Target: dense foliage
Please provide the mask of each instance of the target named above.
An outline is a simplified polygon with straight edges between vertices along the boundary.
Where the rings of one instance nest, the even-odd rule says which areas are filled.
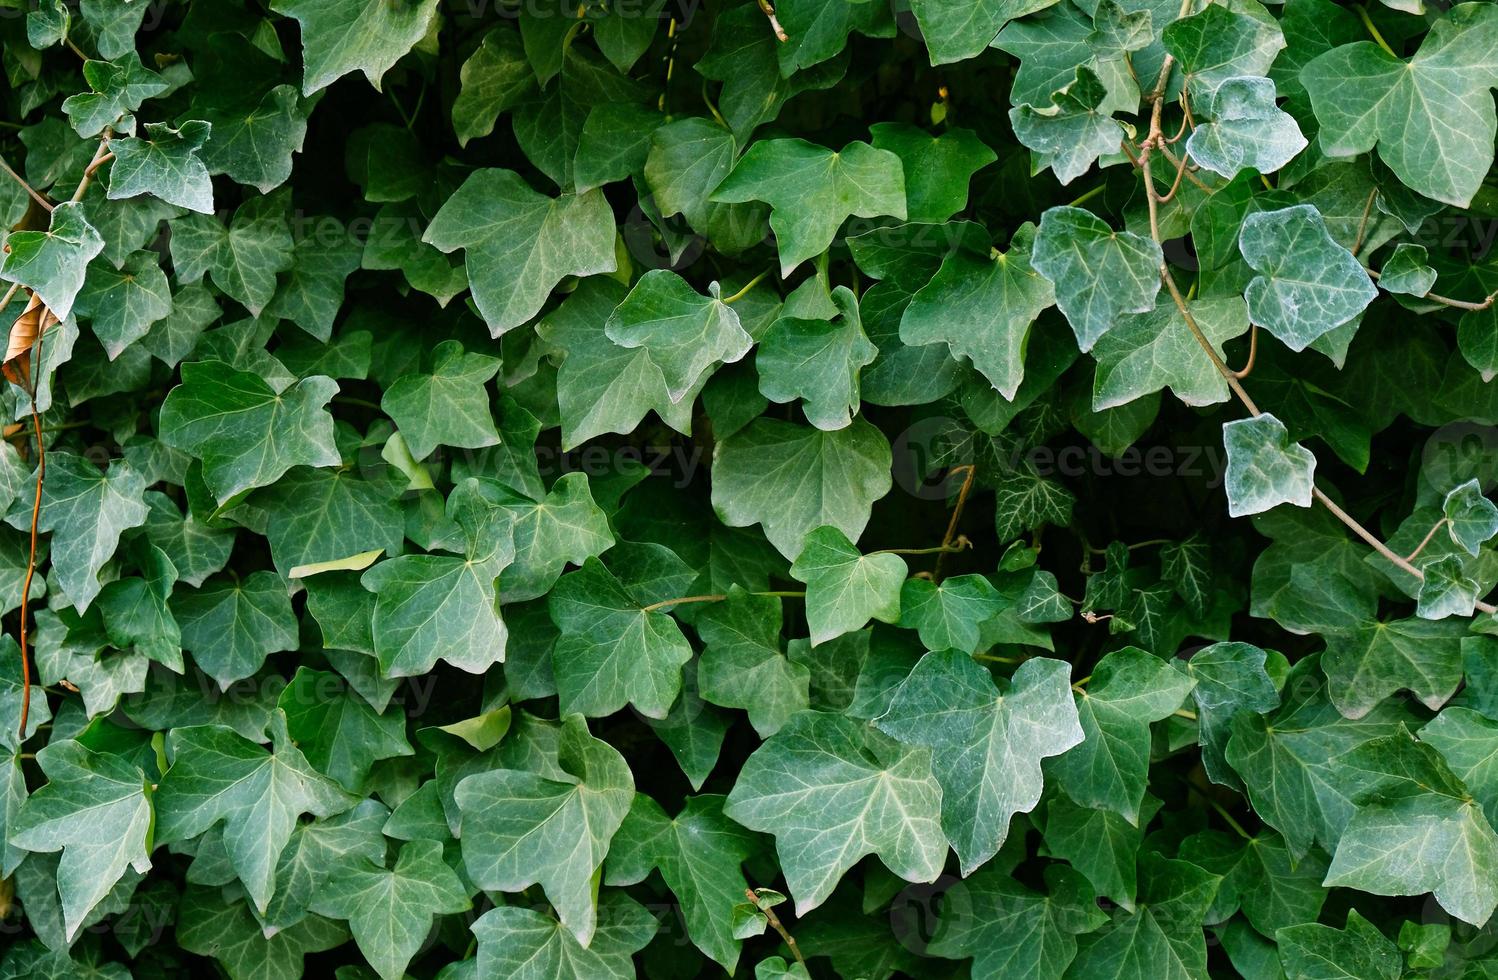
[[[1498,313],[1498,181],[1493,180],[1498,5],[1314,0],[580,0],[1,0],[5,358],[0,463],[1,977],[461,978],[1163,978],[1498,977],[1498,621],[1485,596],[1498,582]]]

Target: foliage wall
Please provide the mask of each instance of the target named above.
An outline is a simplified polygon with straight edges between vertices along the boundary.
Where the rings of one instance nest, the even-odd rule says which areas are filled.
[[[1498,976],[1498,622],[1485,596],[1498,582],[1498,313],[1498,183],[1493,182],[1498,6],[1367,0],[753,0],[1,0],[5,364],[0,459],[1,977],[678,978],[1374,978]]]

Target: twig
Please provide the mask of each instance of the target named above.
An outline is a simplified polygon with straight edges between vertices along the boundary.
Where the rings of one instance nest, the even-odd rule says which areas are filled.
[[[1376,187],[1369,193],[1362,212],[1351,252],[1356,258],[1365,242],[1365,237],[1377,193]]]
[[[1247,360],[1243,368],[1233,372],[1234,376],[1239,379],[1249,376],[1254,368],[1256,360],[1258,324],[1250,324],[1250,348]]]
[[[922,548],[894,548],[877,550],[869,553],[870,555],[887,554],[916,556],[921,555],[954,553],[971,547],[971,541],[964,535],[960,535],[956,540],[949,543],[945,542],[938,546]]]
[[[746,888],[745,892],[751,903],[763,913],[771,926],[780,936],[790,950],[796,962],[805,967],[805,959],[795,939],[784,926],[771,906],[761,906],[757,895],[753,889]]]
[[[641,607],[641,612],[653,612],[666,607],[679,604],[724,601],[729,597],[725,594],[706,594],[702,595],[672,598],[664,600]],[[746,594],[753,596],[793,598],[801,598],[805,596],[805,591],[755,591]]]
[[[1186,164],[1188,158],[1186,154],[1182,154],[1181,158],[1178,164],[1176,175],[1168,192],[1159,198],[1159,203],[1167,203],[1174,198],[1181,185],[1182,178],[1187,172]],[[1163,144],[1161,148],[1163,152]]]
[[[1441,529],[1447,525],[1448,519],[1444,517],[1436,523],[1411,553],[1407,555],[1405,560],[1412,563]]]
[[[788,41],[789,37],[778,20],[774,6],[767,0],[757,0],[760,9],[768,19],[777,39],[783,43]]]
[[[1498,298],[1498,292],[1488,294],[1482,301],[1470,301],[1460,300],[1433,293],[1426,292],[1421,298],[1442,305],[1466,311],[1478,312],[1490,309]],[[1365,269],[1368,275],[1376,281],[1381,279],[1381,272],[1371,269]]]
[[[949,470],[949,477],[956,474],[959,470],[965,470],[965,476],[942,540],[943,549],[954,540],[962,512],[975,479],[976,469],[975,464],[962,464]],[[932,579],[939,582],[947,551],[942,551],[938,556]]]
[[[16,181],[37,204],[50,213],[55,206],[44,196],[36,190],[0,156],[0,169]]]
[[[93,158],[86,168],[74,193],[69,200],[74,203],[81,201],[98,168],[113,158],[113,154],[108,148],[113,135],[113,129],[106,127],[101,136],[99,146]]]
[[[34,352],[37,376],[34,380],[28,373],[28,395],[37,448],[37,469],[30,529],[28,562],[21,593],[19,616],[19,643],[22,671],[22,700],[19,721],[19,740],[25,741],[29,717],[31,685],[30,660],[28,650],[28,612],[30,591],[37,564],[38,530],[46,461],[43,431],[37,406],[36,392],[43,366],[42,358],[47,316],[44,309],[40,319],[43,328],[38,331]]]

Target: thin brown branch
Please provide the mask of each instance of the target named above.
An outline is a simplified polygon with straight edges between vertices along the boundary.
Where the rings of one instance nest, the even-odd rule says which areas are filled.
[[[778,20],[775,8],[769,0],[757,0],[760,9],[768,19],[778,41],[784,43],[788,41],[789,37]]]
[[[1364,243],[1367,229],[1378,190],[1375,188],[1369,192],[1362,212],[1354,243],[1351,251],[1354,256],[1358,255]]]
[[[1255,366],[1258,343],[1258,324],[1250,324],[1250,347],[1247,360],[1243,368],[1233,372],[1234,377],[1241,379],[1250,375]]]
[[[74,193],[69,200],[74,203],[81,201],[99,167],[113,158],[113,153],[109,151],[109,144],[114,132],[110,128],[106,128],[101,136],[99,146],[94,156],[86,168]]]
[[[949,477],[961,470],[965,470],[965,476],[942,540],[942,545],[944,549],[953,542],[957,535],[957,529],[962,512],[975,479],[976,469],[975,464],[963,464],[949,470]],[[947,552],[943,551],[938,557],[933,575],[933,581],[939,581]]]
[[[0,170],[17,182],[38,205],[49,212],[53,210],[54,206],[46,197],[36,190],[16,171],[0,156]]]
[[[1476,312],[1484,311],[1492,307],[1498,299],[1498,292],[1488,294],[1482,301],[1471,301],[1461,300],[1434,293],[1428,292],[1419,298],[1460,310]],[[1365,269],[1368,275],[1376,281],[1381,279],[1381,272],[1371,269]]]
[[[19,719],[19,741],[25,741],[29,718],[31,687],[30,658],[28,648],[28,617],[30,592],[37,565],[38,531],[46,462],[44,437],[37,405],[36,391],[43,367],[42,356],[46,329],[38,331],[33,359],[37,373],[34,378],[28,373],[28,393],[37,451],[37,469],[34,490],[34,498],[29,531],[29,556],[21,593],[19,616],[19,647],[22,671],[22,698]],[[45,310],[40,320],[45,327],[46,317]]]
[[[797,942],[783,924],[771,906],[761,906],[757,895],[754,890],[746,888],[746,894],[751,902],[764,914],[771,927],[778,933],[789,949],[797,963],[805,967],[806,961]]]
[[[1437,533],[1448,524],[1448,519],[1442,517],[1431,529],[1412,552],[1406,556],[1405,560],[1412,563],[1425,548],[1434,538]]]

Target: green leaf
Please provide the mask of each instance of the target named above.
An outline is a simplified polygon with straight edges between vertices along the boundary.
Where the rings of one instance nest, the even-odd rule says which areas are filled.
[[[755,364],[758,371],[760,392],[775,403],[785,403],[800,398],[807,419],[820,430],[846,429],[860,403],[859,371],[873,362],[878,351],[864,332],[855,296],[847,288],[839,286],[832,292],[832,301],[838,311],[837,320],[807,319],[789,315],[778,318],[761,339]]]
[[[1314,851],[1296,861],[1279,835],[1268,832],[1249,838],[1205,830],[1184,840],[1179,857],[1222,877],[1209,918],[1212,922],[1227,918],[1237,908],[1260,933],[1273,936],[1277,929],[1317,919],[1327,895],[1321,884],[1329,865],[1326,858]]]
[[[876,123],[870,127],[873,147],[895,153],[902,160],[906,199],[906,218],[913,222],[944,222],[962,210],[968,202],[968,186],[972,175],[998,159],[996,153],[969,129],[947,128],[935,137],[924,130],[902,123]],[[929,2],[915,7],[919,18],[922,5],[928,9],[932,6]]]
[[[90,268],[76,302],[77,313],[89,319],[93,331],[111,360],[118,358],[125,348],[144,337],[155,323],[172,314],[173,302],[166,275],[161,270],[158,256],[153,252],[143,250],[130,253],[119,268],[106,263],[94,263]]]
[[[1442,507],[1451,540],[1462,547],[1469,555],[1477,556],[1481,545],[1498,534],[1498,508],[1485,496],[1478,479],[1472,479],[1455,487],[1446,494]]]
[[[991,252],[987,259],[958,248],[947,253],[934,277],[914,295],[900,320],[899,337],[903,343],[916,346],[945,342],[954,356],[966,358],[1006,400],[1014,400],[1024,373],[1023,354],[1032,324],[1042,311],[1056,302],[1052,285],[1032,268],[1033,229],[1023,228],[1014,235],[1008,253]]]
[[[257,672],[269,654],[297,648],[297,626],[285,586],[274,573],[263,571],[248,575],[242,580],[221,577],[210,581],[199,590],[176,592],[171,603],[171,611],[182,628],[182,645],[205,673],[216,680],[222,689]]]
[[[337,674],[300,667],[281,695],[278,704],[287,717],[288,732],[314,767],[352,792],[358,792],[364,785],[372,769],[379,760],[412,755],[413,751],[405,737],[405,718],[398,710],[382,714],[346,688],[345,682]]]
[[[1486,591],[1480,583],[1469,575],[1461,558],[1455,555],[1448,555],[1425,563],[1421,567],[1423,577],[1420,584],[1416,614],[1424,620],[1437,620],[1453,616],[1470,617],[1482,593]]]
[[[384,980],[399,980],[426,940],[434,915],[457,913],[471,908],[467,889],[444,861],[440,842],[416,840],[402,846],[394,867],[388,870],[366,861],[334,874],[318,892],[311,907],[314,912],[337,919],[347,919],[360,950]]]
[[[626,348],[643,348],[661,372],[673,402],[680,402],[688,392],[694,392],[719,365],[737,361],[747,353],[754,342],[731,307],[722,302],[717,282],[709,286],[709,297],[700,296],[684,279],[669,270],[657,269],[645,273],[609,317],[603,328],[609,339]]]
[[[83,286],[87,266],[104,249],[104,240],[85,217],[83,204],[65,202],[53,208],[48,231],[14,231],[6,238],[4,260],[0,267],[0,279],[25,286],[35,291],[47,308],[62,321],[71,315],[74,301]]]
[[[1108,923],[1098,931],[1082,937],[1072,971],[1079,976],[1140,978],[1159,976],[1188,977],[1207,977],[1207,952],[1200,924],[1213,900],[1219,878],[1191,864],[1150,853],[1140,860],[1140,903],[1135,911],[1114,910]]]
[[[226,175],[236,182],[254,187],[265,195],[288,181],[292,171],[292,156],[303,151],[310,109],[301,99],[294,85],[276,85],[256,101],[227,106],[205,105],[197,113],[212,126],[210,137],[201,149],[200,158],[211,175]]]
[[[659,804],[645,794],[636,794],[627,816],[610,845],[604,882],[612,886],[632,885],[641,881],[656,868],[682,906],[687,933],[700,950],[731,973],[737,964],[741,945],[732,929],[732,908],[743,900],[748,887],[740,866],[757,850],[754,837],[722,815],[724,797],[712,795],[690,797],[676,818],[669,818]]]
[[[345,943],[349,934],[344,927],[321,917],[309,916],[267,938],[248,902],[225,900],[221,889],[190,887],[180,904],[182,909],[176,932],[178,942],[183,949],[216,959],[233,980],[279,980],[297,976],[302,972],[304,955],[330,949]]]
[[[796,138],[755,142],[713,192],[712,201],[729,204],[762,201],[771,206],[770,224],[777,237],[781,275],[788,276],[797,266],[827,250],[844,220],[851,216],[870,218],[886,214],[903,220],[906,216],[906,193],[900,156],[855,140],[836,152]]]
[[[1292,350],[1300,351],[1317,339],[1362,313],[1378,293],[1353,254],[1332,238],[1321,215],[1313,205],[1303,204],[1275,211],[1251,213],[1243,221],[1239,245],[1246,262],[1259,274],[1249,283],[1245,292],[1250,319],[1270,332]]]
[[[778,597],[750,595],[737,585],[731,587],[724,601],[706,608],[694,624],[705,645],[697,670],[701,696],[712,704],[747,710],[750,723],[763,739],[776,733],[793,715],[809,706],[809,669],[805,664],[790,660],[781,646],[782,604]]]
[[[1313,454],[1297,442],[1291,441],[1285,425],[1271,414],[1264,414],[1223,424],[1223,435],[1227,458],[1225,485],[1231,517],[1238,517],[1260,513],[1284,503],[1306,508],[1311,505],[1316,461]]]
[[[810,532],[821,525],[833,526],[851,539],[858,538],[867,524],[872,503],[886,494],[892,486],[890,450],[882,434],[865,420],[855,419],[850,427],[830,432],[769,419],[758,419],[718,445],[713,466],[712,499],[717,517],[732,528],[759,523],[773,546],[788,558],[798,557]]]
[[[1301,74],[1319,125],[1319,145],[1328,156],[1352,156],[1378,149],[1379,157],[1405,185],[1425,196],[1460,207],[1468,206],[1493,162],[1495,119],[1490,89],[1498,86],[1498,12],[1482,4],[1468,3],[1455,6],[1433,25],[1414,56],[1406,62],[1366,39],[1332,49],[1306,64]]]
[[[1119,407],[1167,387],[1182,403],[1196,408],[1229,400],[1229,387],[1211,360],[1204,355],[1174,302],[1163,302],[1149,313],[1121,316],[1116,325],[1100,338],[1091,352],[1098,362],[1093,384],[1092,409],[1096,412]],[[1220,358],[1225,342],[1248,331],[1249,321],[1244,301],[1237,296],[1193,300],[1187,304],[1193,318]]]
[[[258,911],[264,912],[274,892],[276,864],[302,813],[328,816],[348,809],[358,800],[312,768],[289,735],[285,714],[277,710],[271,721],[272,752],[219,725],[174,729],[166,739],[172,764],[161,780],[155,797],[158,844],[194,838],[221,821],[230,862]]]
[[[620,892],[610,891],[600,901],[600,927],[589,944],[583,945],[563,924],[539,911],[519,906],[499,906],[479,918],[471,928],[478,940],[478,956],[474,976],[510,977],[514,980],[566,980],[575,976],[605,980],[629,980],[637,975],[631,956],[649,943],[660,924],[654,914]]]
[[[150,853],[153,848],[153,813],[151,788],[140,768],[120,756],[90,750],[76,740],[60,740],[40,750],[36,758],[49,782],[34,792],[7,823],[7,841],[33,853],[63,851],[57,872],[57,888],[61,900],[67,937],[71,942],[91,911],[101,902],[130,867],[142,875],[151,868]]]
[[[1191,694],[1195,703],[1203,767],[1212,781],[1241,790],[1241,781],[1227,762],[1225,755],[1233,718],[1242,710],[1263,714],[1279,706],[1279,693],[1266,668],[1269,658],[1265,651],[1248,643],[1232,641],[1213,644],[1196,651],[1184,665],[1184,671],[1197,682]]]
[[[673,595],[659,595],[638,580],[627,585],[598,559],[589,557],[580,569],[563,577],[550,594],[548,605],[553,620],[563,633],[553,652],[553,666],[562,710],[602,718],[630,704],[648,718],[664,718],[681,689],[681,667],[692,657],[691,647],[672,618],[666,612],[645,608]]]
[[[925,578],[909,578],[904,582],[899,599],[899,625],[916,628],[925,647],[931,651],[956,650],[971,654],[979,652],[982,637],[980,626],[1004,611],[1008,603],[987,579],[980,575],[964,575],[944,580],[939,585]]]
[[[999,868],[985,869],[953,885],[946,893],[927,953],[948,958],[973,957],[972,975],[975,979],[1011,976],[1035,977],[1039,980],[1061,980],[1076,954],[1077,936],[1095,930],[1105,919],[1083,877],[1059,863],[1045,869],[1047,892],[1033,892]]]
[[[485,385],[500,370],[500,359],[480,354],[464,352],[462,344],[456,341],[444,341],[433,350],[431,373],[405,375],[386,390],[380,405],[399,427],[415,459],[424,459],[439,445],[475,449],[497,444],[500,438],[495,426]]]
[[[123,532],[146,522],[147,509],[142,500],[146,481],[125,460],[117,460],[104,471],[86,459],[63,451],[48,452],[46,479],[42,483],[37,529],[52,534],[52,572],[56,585],[79,612],[86,610],[103,588],[98,576],[115,552]],[[29,528],[36,499],[36,484],[28,483],[5,516],[8,523],[17,528]]]
[[[1348,911],[1345,930],[1313,922],[1281,928],[1274,933],[1285,975],[1290,980],[1329,980],[1340,977],[1356,977],[1362,980],[1396,980],[1403,975],[1403,965],[1398,948],[1354,909]]]
[[[1081,742],[1084,736],[1070,692],[1070,665],[1041,657],[1024,662],[1007,684],[998,687],[987,669],[957,650],[926,654],[896,691],[887,711],[875,723],[880,730],[902,742],[931,749],[934,772],[942,788],[942,827],[958,854],[964,876],[994,857],[1007,836],[1012,815],[1031,811],[1040,800],[1042,786],[1041,759],[1062,754]]]
[[[695,117],[676,119],[653,130],[642,175],[655,203],[663,217],[680,215],[694,231],[710,240],[719,251],[735,255],[765,239],[769,208],[762,203],[722,204],[711,200],[712,192],[732,170],[738,149],[733,132],[711,120]]]
[[[1058,181],[1065,185],[1088,172],[1100,157],[1116,153],[1125,136],[1124,128],[1104,109],[1108,95],[1107,89],[1089,67],[1079,66],[1073,79],[1050,95],[1050,104],[1039,106],[1024,104],[1010,110],[1010,120],[1017,139],[1033,153],[1032,170],[1037,172],[1047,166],[1052,169]]]
[[[1461,635],[1464,631],[1461,624],[1432,622],[1427,619],[1414,618],[1389,621],[1372,620],[1349,632],[1329,635],[1323,661],[1332,702],[1349,718],[1361,718],[1389,695],[1406,688],[1431,709],[1439,708],[1456,690],[1462,679]]]
[[[1067,862],[1087,879],[1098,894],[1131,911],[1136,908],[1138,860],[1144,829],[1161,807],[1161,801],[1147,795],[1142,803],[1138,827],[1114,811],[1075,804],[1062,793],[1056,793],[1045,805],[1044,835],[1047,850]]]
[[[116,156],[110,168],[108,195],[111,201],[149,194],[166,203],[204,214],[213,214],[213,191],[208,169],[198,155],[211,133],[211,123],[193,119],[174,129],[166,124],[145,124],[146,138],[132,137],[111,141],[110,148]]]
[[[566,276],[586,276],[615,271],[614,219],[600,191],[596,189],[583,194],[566,194],[554,199],[535,192],[512,170],[490,169],[474,172],[436,213],[421,239],[448,254],[462,247],[475,303],[495,338],[528,320],[540,310],[551,290]]]
[[[278,390],[254,373],[238,370],[218,360],[189,363],[182,366],[182,383],[171,390],[161,408],[161,441],[201,459],[205,484],[220,504],[249,489],[273,484],[294,466],[334,466],[340,462],[333,440],[333,420],[325,407],[339,387],[327,376],[312,376]]]
[[[824,903],[843,874],[867,854],[877,854],[886,867],[907,881],[932,882],[939,876],[948,844],[940,825],[941,788],[931,771],[931,752],[923,747],[905,747],[872,728],[840,715],[809,711],[797,715],[747,759],[724,808],[725,814],[746,827],[775,835],[781,867],[795,901],[798,917]]]
[[[170,243],[171,257],[179,282],[186,284],[198,282],[206,271],[218,287],[257,317],[275,296],[277,275],[292,267],[294,242],[284,215],[280,209],[285,200],[279,196],[251,200],[240,206],[227,228],[213,217],[189,214],[173,221]]]
[[[274,0],[272,10],[298,20],[301,30],[304,66],[303,94],[311,95],[351,72],[361,71],[377,91],[386,72],[431,30],[437,15],[437,0],[413,0],[392,5],[384,0],[365,0],[352,4],[338,0]]]
[[[1225,79],[1212,93],[1205,108],[1209,120],[1193,130],[1185,145],[1190,157],[1207,169],[1229,180],[1248,167],[1263,173],[1273,173],[1286,165],[1308,145],[1294,117],[1277,107],[1275,84],[1267,77],[1244,76]]]
[[[90,91],[69,96],[61,105],[78,135],[85,138],[98,137],[106,126],[110,126],[127,113],[136,111],[145,100],[166,92],[171,86],[161,76],[145,67],[136,53],[131,50],[116,62],[87,60],[81,69]],[[65,35],[66,8],[57,8],[63,11]]]
[[[1159,270],[1164,260],[1158,243],[1131,232],[1114,232],[1102,218],[1079,208],[1067,206],[1048,209],[1042,216],[1031,258],[1034,268],[1054,284],[1057,304],[1069,322],[1083,351],[1088,351],[1114,324],[1117,318],[1126,313],[1147,313],[1154,309],[1160,282]]]
[[[1480,808],[1433,748],[1415,741],[1406,730],[1355,747],[1340,762],[1359,775],[1355,809],[1338,843],[1324,883],[1329,886],[1349,886],[1376,894],[1405,895],[1432,892],[1440,906],[1458,919],[1479,926],[1487,921],[1498,903],[1493,871],[1498,865],[1498,838]]]
[[[595,938],[607,944],[620,919],[598,914],[611,910],[597,901],[594,877],[629,810],[635,786],[625,759],[610,745],[592,737],[582,716],[568,715],[561,728],[556,778],[520,769],[495,769],[468,776],[457,785],[456,800],[465,816],[462,850],[465,868],[473,882],[483,889],[514,892],[539,884],[559,916],[567,941],[589,945]],[[564,942],[550,936],[547,943]]]
[[[1163,26],[1162,39],[1166,50],[1179,61],[1195,101],[1211,94],[1227,80],[1234,77],[1266,75],[1277,54],[1286,47],[1286,39],[1277,21],[1258,3],[1209,4],[1198,12]]]
[[[526,61],[520,37],[516,31],[501,27],[489,31],[473,54],[464,62],[460,71],[460,90],[452,105],[453,127],[461,145],[492,132],[498,115],[520,103],[534,89],[535,79],[530,66]]]
[[[393,554],[401,550],[404,533],[404,517],[394,498],[394,491],[386,481],[361,479],[353,470],[334,470],[299,467],[253,497],[253,505],[266,513],[266,535],[277,570],[285,576],[371,552]]]
[[[1138,820],[1146,786],[1150,752],[1150,723],[1164,719],[1177,710],[1196,682],[1171,668],[1168,663],[1131,646],[1106,655],[1097,665],[1087,686],[1076,694],[1076,708],[1084,739],[1044,765],[1046,772],[1073,800],[1085,806],[1104,807],[1121,814],[1133,824]]]
[[[909,571],[900,555],[884,553],[863,555],[836,526],[821,526],[805,536],[802,550],[790,569],[792,577],[806,584],[806,612],[812,644],[816,645],[862,628],[873,618],[892,623],[900,621],[901,587]]]

